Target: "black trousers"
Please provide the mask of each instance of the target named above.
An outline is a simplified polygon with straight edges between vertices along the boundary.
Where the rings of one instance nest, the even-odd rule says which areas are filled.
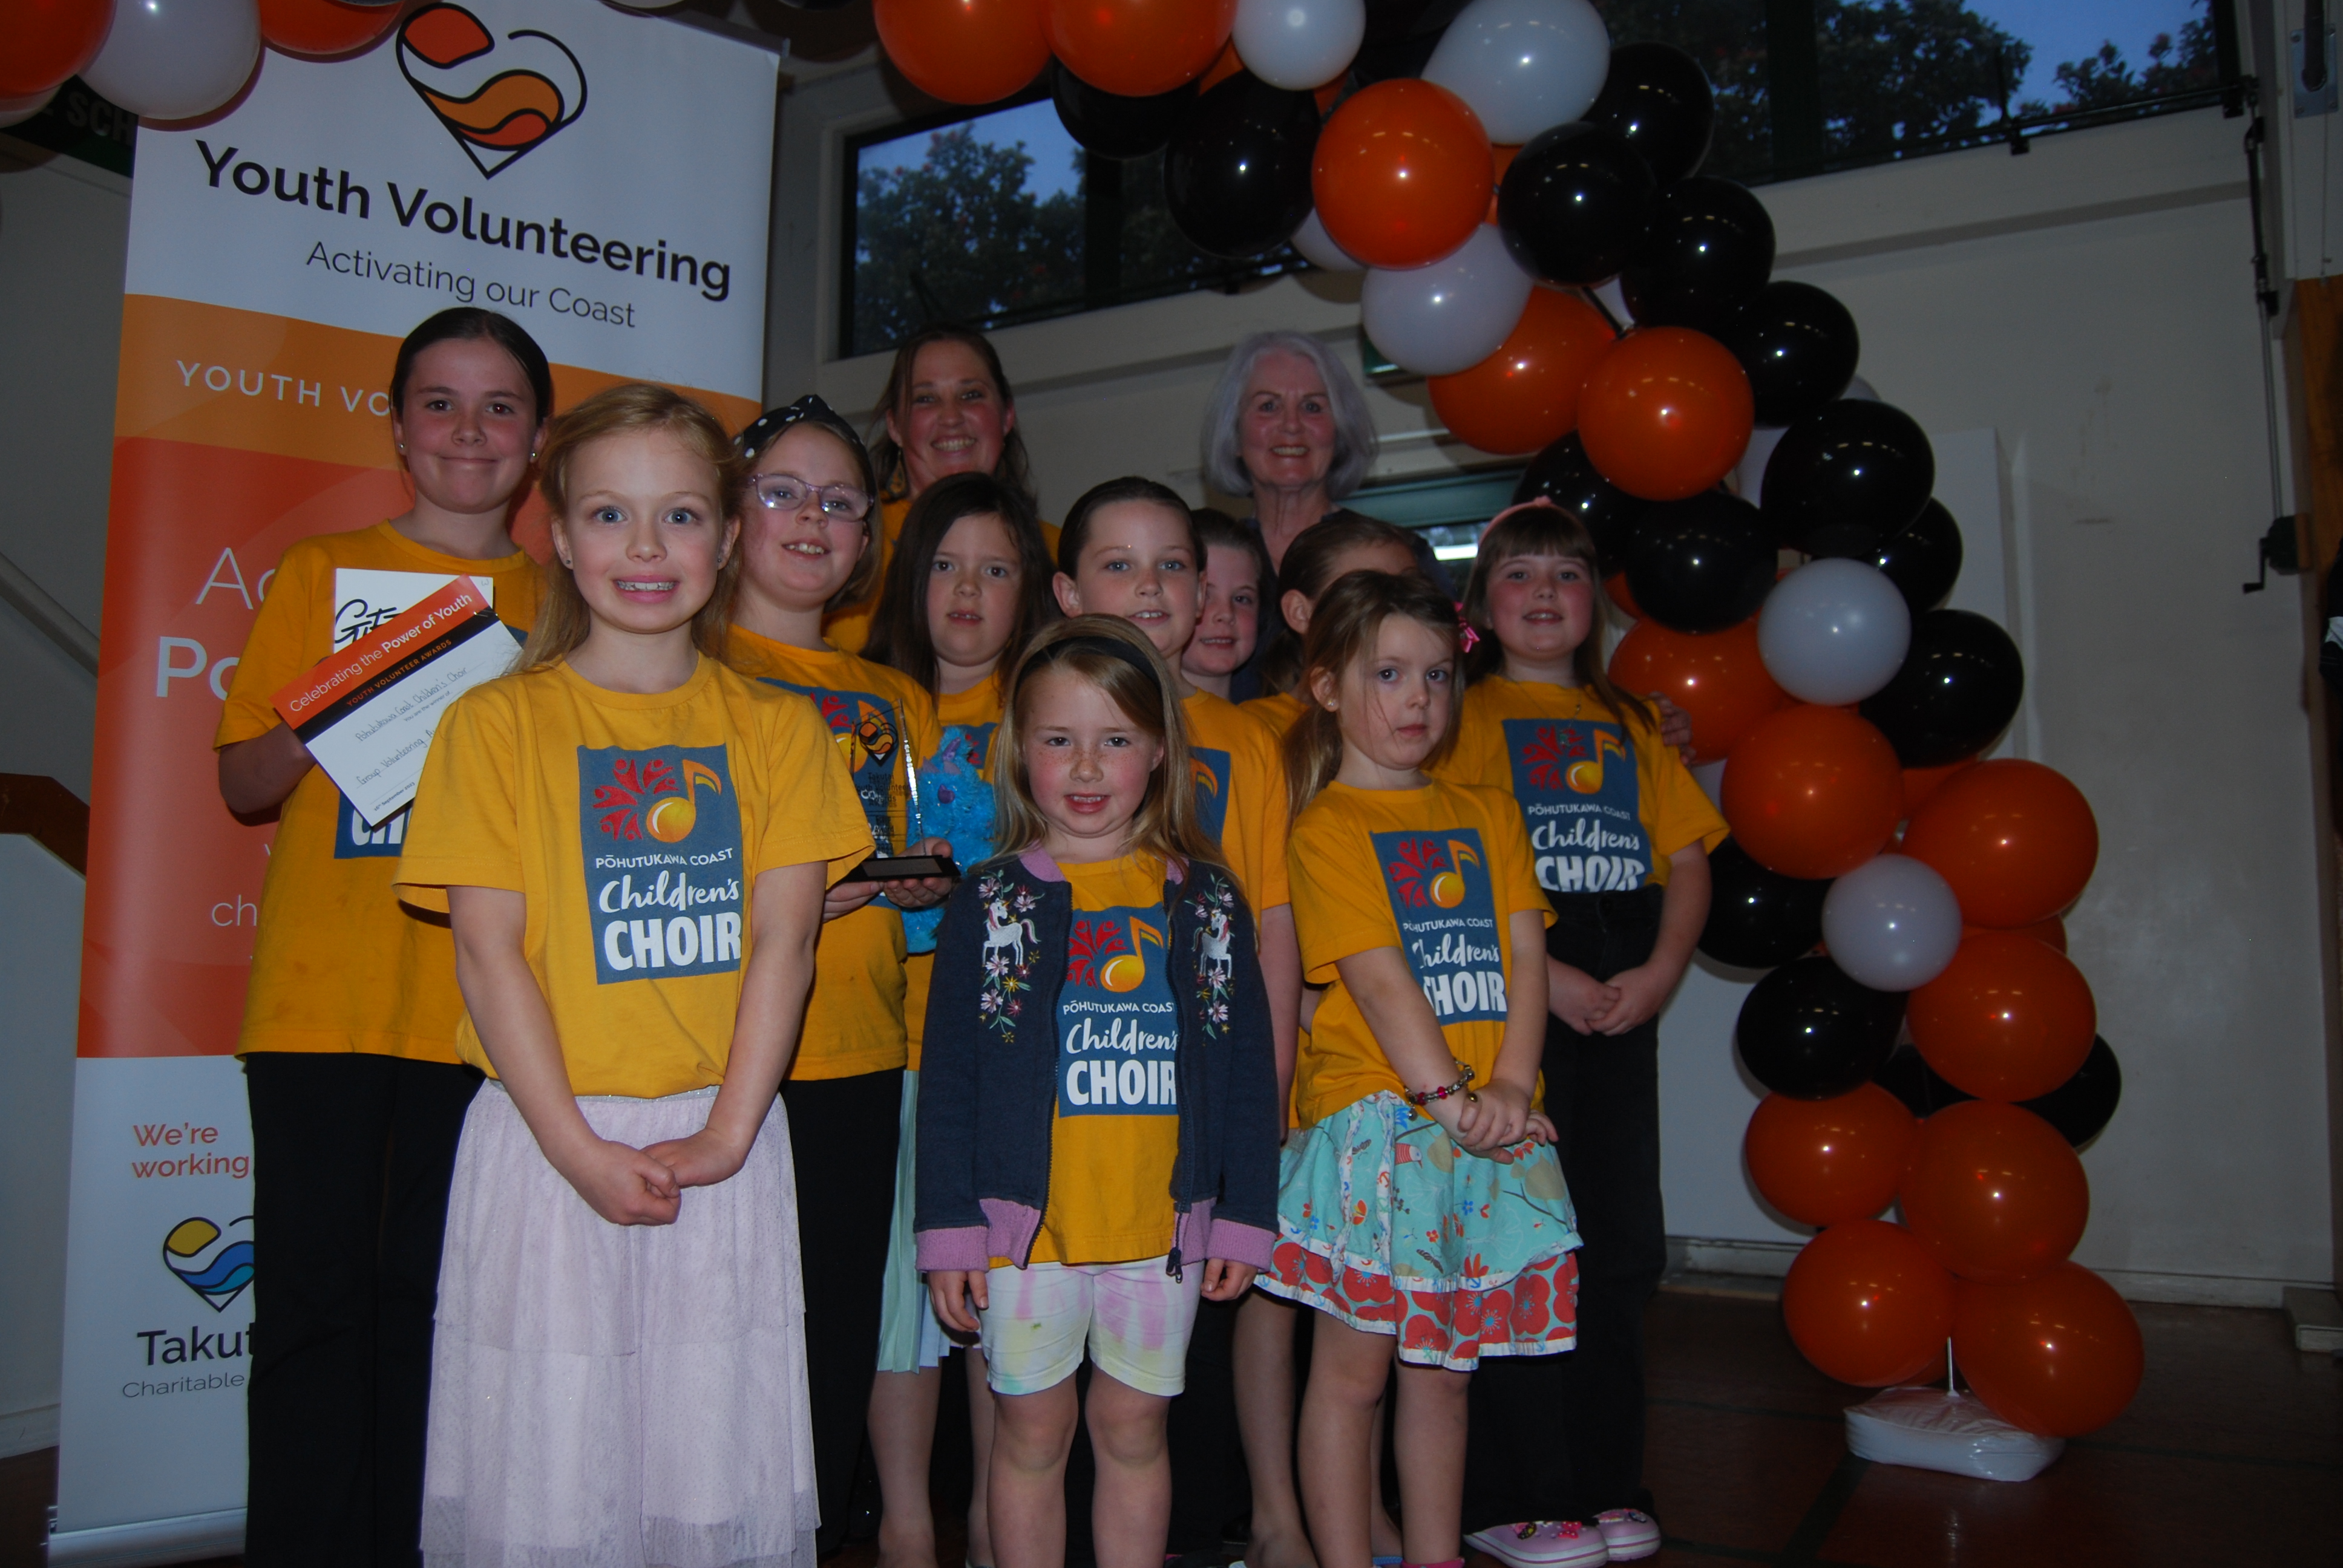
[[[1463,1521],[1467,1532],[1528,1520],[1589,1518],[1610,1508],[1650,1506],[1642,1481],[1645,1433],[1644,1313],[1666,1264],[1660,1181],[1656,1020],[1619,1037],[1583,1036],[1550,1017],[1543,1062],[1546,1110],[1557,1127],[1559,1154],[1582,1235],[1576,1350],[1558,1356],[1483,1360],[1472,1379]],[[1648,960],[1657,938],[1662,890],[1648,888],[1629,892],[1561,895],[1547,945],[1551,956],[1604,980]]]
[[[450,1178],[464,1117],[482,1076],[471,1068],[367,1054],[257,1052],[245,1060],[254,1147],[255,1349],[247,1392],[249,1470],[245,1561],[254,1568],[333,1563],[417,1563],[434,1313]]]
[[[899,1069],[836,1079],[787,1081],[781,1088],[792,1149],[806,1301],[805,1335],[821,1546],[825,1551],[844,1540],[854,1479],[866,1435],[868,1403],[875,1374],[899,1142],[902,1071]]]

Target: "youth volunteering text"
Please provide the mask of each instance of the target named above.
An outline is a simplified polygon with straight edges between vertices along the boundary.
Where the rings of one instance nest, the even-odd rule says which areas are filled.
[[[404,229],[419,221],[431,231],[513,251],[546,255],[608,271],[690,286],[711,303],[729,299],[730,263],[701,258],[671,247],[663,236],[648,242],[608,239],[572,227],[558,215],[548,220],[492,215],[465,196],[458,205],[431,198],[427,186],[405,190],[387,180],[388,214]],[[301,206],[340,216],[372,221],[371,190],[344,170],[270,168],[250,160],[236,161],[240,148],[231,146],[216,153],[200,137],[196,143],[208,172],[208,187]],[[447,290],[469,300],[473,280],[422,263],[389,261],[365,250],[330,251],[320,242],[309,253],[309,264],[363,277]],[[548,290],[548,307],[572,314],[596,316],[597,306],[620,325],[631,325],[631,307],[590,301],[565,287]]]

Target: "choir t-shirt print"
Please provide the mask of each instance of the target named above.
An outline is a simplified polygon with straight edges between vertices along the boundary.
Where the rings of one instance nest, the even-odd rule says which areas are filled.
[[[1377,831],[1370,835],[1401,939],[1400,947],[1441,1024],[1504,1020],[1507,1014],[1503,942],[1483,845],[1477,829],[1458,826],[1435,832]]]
[[[1539,885],[1551,894],[1635,890],[1644,884],[1654,859],[1642,819],[1639,774],[1631,738],[1614,722],[1553,718],[1507,718],[1502,721],[1513,790],[1529,834]]]
[[[664,746],[644,750],[578,747],[580,835],[598,983],[733,972],[740,968],[745,912],[740,816],[724,745],[699,748]]]
[[[1058,999],[1059,1116],[1177,1115],[1175,1064],[1178,1030],[1176,1004],[1166,970],[1167,920],[1161,905],[1074,911],[1070,930],[1068,970]]]

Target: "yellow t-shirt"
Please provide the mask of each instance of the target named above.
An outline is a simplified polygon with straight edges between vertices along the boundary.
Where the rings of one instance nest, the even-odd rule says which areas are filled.
[[[1527,839],[1511,799],[1497,791],[1436,780],[1413,790],[1363,790],[1331,783],[1297,818],[1289,850],[1296,926],[1305,980],[1327,986],[1306,1040],[1298,1050],[1294,1097],[1300,1125],[1312,1125],[1373,1092],[1408,1091],[1388,1061],[1337,970],[1337,960],[1379,948],[1399,948],[1423,989],[1455,1059],[1473,1065],[1478,1081],[1487,1081],[1503,1040],[1511,972],[1510,915],[1534,909],[1549,926],[1554,918],[1534,879]]]
[[[1061,866],[1071,886],[1073,908],[1066,973],[1056,1007],[1059,1050],[1048,1199],[1031,1260],[1069,1263],[1108,1263],[1153,1258],[1170,1251],[1178,1218],[1169,1188],[1179,1149],[1176,1081],[1177,1007],[1169,970],[1170,923],[1163,903],[1163,866],[1160,857],[1136,852],[1111,861]]]
[[[447,711],[433,741],[396,881],[402,900],[445,912],[450,886],[519,890],[528,900],[524,952],[548,1004],[575,1093],[656,1098],[720,1083],[726,1069],[747,957],[753,945],[749,898],[756,876],[778,867],[823,860],[832,881],[870,852],[870,837],[843,765],[809,704],[749,682],[705,657],[682,688],[652,696],[606,691],[561,667],[501,678],[468,692]],[[463,1060],[494,1072],[468,1012],[457,1038]]]
[[[282,804],[266,875],[238,1051],[365,1052],[453,1064],[462,1005],[455,979],[453,939],[446,926],[404,909],[391,892],[392,873],[406,838],[408,812],[369,829],[321,769],[311,769]],[[534,620],[541,585],[538,567],[522,552],[483,561],[447,556],[411,542],[386,522],[353,531],[307,538],[288,547],[271,578],[233,678],[214,740],[217,749],[264,735],[283,722],[270,703],[276,692],[392,615],[426,598],[458,574],[486,578],[498,617],[524,635]]]
[[[990,785],[991,740],[1004,711],[998,678],[985,680],[965,691],[935,697],[936,715],[942,739],[931,764],[921,768],[921,788],[930,813],[940,814],[958,803],[941,797],[942,791],[956,789],[953,779],[971,775]],[[931,951],[908,954],[905,963],[908,1069],[920,1070],[924,1026],[935,957]],[[963,872],[975,865],[976,856],[962,856]]]
[[[1262,721],[1281,742],[1307,707],[1302,699],[1289,693],[1272,693],[1247,701],[1240,705],[1240,710]]]
[[[1289,822],[1285,776],[1276,739],[1267,727],[1222,698],[1199,689],[1182,702],[1190,749],[1196,803],[1204,833],[1219,846],[1257,922],[1267,910],[1291,902],[1286,869],[1286,843]]]
[[[1590,691],[1543,682],[1519,682],[1493,676],[1473,685],[1463,699],[1456,744],[1433,773],[1451,781],[1498,789],[1513,797],[1529,834],[1540,885],[1555,894],[1609,891],[1666,884],[1672,854],[1696,842],[1711,851],[1727,836],[1727,826],[1674,750],[1663,743],[1655,727],[1637,719],[1622,726]]]
[[[911,502],[908,497],[881,502],[873,548],[878,551],[878,566],[870,592],[856,602],[834,610],[824,619],[824,637],[836,648],[860,655],[868,642],[871,619],[879,600],[885,573],[900,538]],[[1049,558],[1054,564],[1061,530],[1045,521],[1039,525]]]
[[[907,759],[932,755],[939,739],[932,699],[907,676],[834,648],[806,649],[782,645],[737,626],[731,628],[727,658],[737,670],[755,679],[809,697],[824,719],[850,775],[880,856],[893,854],[917,836],[910,833]],[[835,1079],[902,1068],[908,1062],[905,1016],[905,939],[900,912],[880,900],[824,924],[817,951],[816,981],[801,1041],[789,1075],[794,1080]]]

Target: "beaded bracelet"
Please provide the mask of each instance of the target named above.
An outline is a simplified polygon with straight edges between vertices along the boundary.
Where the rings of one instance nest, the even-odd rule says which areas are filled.
[[[1404,1091],[1403,1097],[1409,1104],[1419,1109],[1432,1102],[1443,1100],[1468,1091],[1475,1076],[1475,1071],[1472,1065],[1452,1058],[1453,1065],[1459,1070],[1460,1075],[1455,1081],[1419,1091]]]

